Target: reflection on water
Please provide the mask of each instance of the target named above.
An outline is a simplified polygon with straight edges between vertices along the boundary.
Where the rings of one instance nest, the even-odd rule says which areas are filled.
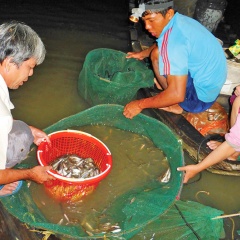
[[[94,192],[76,203],[57,203],[46,194],[42,185],[31,183],[30,188],[33,199],[46,218],[52,223],[57,223],[63,225],[75,225],[83,227],[85,231],[94,233],[106,231],[113,231],[119,228],[115,226],[121,226],[122,219],[118,216],[112,219],[112,217],[108,210],[112,205],[120,197],[126,193],[132,192],[136,189],[143,188],[146,192],[154,182],[159,181],[161,177],[169,167],[167,159],[162,151],[156,147],[150,139],[140,135],[112,127],[102,126],[85,126],[80,128],[71,128],[75,130],[80,130],[91,134],[101,140],[111,150],[113,161],[113,166],[110,173],[99,185]],[[121,214],[114,211],[116,216]]]

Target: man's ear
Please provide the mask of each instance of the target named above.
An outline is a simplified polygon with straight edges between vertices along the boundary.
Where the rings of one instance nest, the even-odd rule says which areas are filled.
[[[174,17],[175,11],[173,9],[169,9],[167,12],[167,17],[168,15],[169,20],[172,19],[173,15]]]
[[[4,59],[4,60],[2,64],[4,70],[7,74],[9,72],[11,67],[13,63],[11,62],[11,58],[8,58]]]

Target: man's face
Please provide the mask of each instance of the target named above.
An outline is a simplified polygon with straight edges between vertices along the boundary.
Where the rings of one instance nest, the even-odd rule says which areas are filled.
[[[12,63],[9,64],[8,75],[7,81],[6,81],[8,88],[13,89],[18,89],[21,85],[29,79],[27,78],[33,75],[33,70],[36,65],[36,61],[34,58],[30,58],[22,63],[19,68],[16,64]]]
[[[149,14],[144,17],[142,17],[143,22],[144,20],[145,25],[145,29],[153,36],[157,38],[158,38],[166,25],[168,24],[172,17],[172,10],[168,10],[168,11],[165,17],[163,17],[163,15],[159,13],[155,13]]]

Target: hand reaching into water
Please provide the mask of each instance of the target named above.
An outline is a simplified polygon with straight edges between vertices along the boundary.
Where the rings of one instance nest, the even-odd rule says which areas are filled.
[[[185,171],[183,183],[187,183],[189,179],[194,177],[194,176],[200,172],[200,171],[197,165],[189,165],[182,167],[178,167],[177,170],[180,171]]]

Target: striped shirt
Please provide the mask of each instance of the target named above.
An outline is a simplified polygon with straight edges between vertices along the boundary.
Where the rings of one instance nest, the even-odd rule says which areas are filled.
[[[198,98],[204,102],[211,102],[215,100],[219,94],[223,85],[226,81],[227,69],[227,64],[223,49],[218,41],[211,32],[208,31],[205,27],[195,20],[189,17],[176,13],[170,21],[165,27],[157,40],[159,52],[159,69],[161,75],[189,75],[193,78],[193,82]]]

